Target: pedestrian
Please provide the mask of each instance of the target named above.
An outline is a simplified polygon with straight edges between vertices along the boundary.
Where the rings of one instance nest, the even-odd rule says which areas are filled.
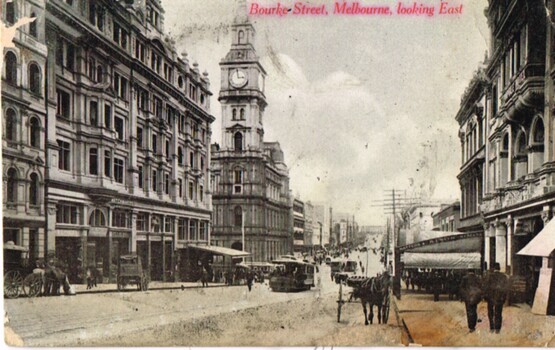
[[[465,303],[466,312],[467,316],[467,321],[468,327],[470,332],[474,332],[476,327],[477,319],[477,307],[482,297],[481,282],[479,277],[473,271],[469,271],[462,279],[459,290],[460,295]]]
[[[434,302],[435,302],[439,301],[439,297],[442,290],[442,279],[439,272],[436,271],[432,277],[432,282],[431,280],[434,298]]]
[[[503,305],[507,297],[509,289],[509,281],[508,276],[500,271],[500,263],[495,263],[492,271],[488,272],[484,280],[483,288],[488,306],[488,315],[490,326],[490,332],[500,333],[500,331],[502,324],[502,317]]]
[[[254,276],[253,272],[249,271],[248,271],[246,275],[247,284],[249,292],[251,291],[252,287],[253,284]]]
[[[202,287],[208,287],[208,282],[209,276],[207,270],[203,268],[201,279],[202,285]]]

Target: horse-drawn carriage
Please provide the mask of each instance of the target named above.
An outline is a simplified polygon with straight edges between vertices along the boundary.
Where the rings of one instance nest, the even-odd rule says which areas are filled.
[[[3,244],[4,272],[4,296],[7,298],[16,298],[22,295],[33,297],[37,296],[41,293],[43,285],[43,279],[41,275],[33,273],[33,268],[29,263],[27,256],[28,250],[26,247],[18,246],[14,242],[10,241]]]
[[[118,292],[124,289],[126,285],[131,284],[136,284],[138,291],[144,291],[148,290],[149,279],[147,271],[143,267],[142,262],[140,256],[134,254],[129,255],[124,255],[120,256],[118,263],[117,286]]]
[[[389,317],[391,292],[390,288],[391,284],[391,276],[386,272],[370,278],[359,276],[353,276],[340,283],[339,293],[337,322],[340,322],[341,316],[341,310],[344,304],[354,301],[354,299],[360,299],[363,308],[365,319],[365,325],[372,323],[374,314],[373,307],[377,306],[379,323],[387,324]],[[348,298],[344,298],[343,293],[343,285],[351,286],[352,290]],[[370,314],[368,315],[366,304],[369,304]]]

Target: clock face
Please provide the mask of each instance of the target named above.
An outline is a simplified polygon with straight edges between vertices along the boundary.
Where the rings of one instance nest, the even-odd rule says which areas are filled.
[[[240,69],[236,69],[232,71],[230,78],[231,85],[236,88],[240,88],[244,87],[247,83],[248,82],[247,73],[244,71]]]

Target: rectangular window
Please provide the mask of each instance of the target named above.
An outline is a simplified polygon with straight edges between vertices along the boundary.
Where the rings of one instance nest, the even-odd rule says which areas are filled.
[[[90,101],[89,118],[91,126],[97,126],[98,122],[98,102],[96,101]]]
[[[94,175],[98,175],[98,152],[97,148],[91,148],[89,151],[89,174]]]
[[[165,193],[168,194],[169,194],[170,184],[170,180],[168,172],[167,174],[166,172],[164,181],[165,183]]]
[[[192,200],[194,199],[194,186],[193,182],[189,182],[189,199]]]
[[[189,234],[190,240],[197,240],[196,222],[194,220],[190,220],[189,223]]]
[[[153,191],[157,191],[157,172],[158,171],[154,170],[152,172],[152,189]]]
[[[115,158],[114,159],[114,177],[115,181],[119,183],[123,183],[124,166],[124,162],[123,159]]]
[[[56,222],[59,223],[74,224],[78,224],[78,213],[77,206],[65,204],[58,204],[56,207]]]
[[[66,43],[66,60],[65,64],[66,68],[70,71],[74,71],[75,53],[75,46],[69,43]]]
[[[147,218],[148,218],[146,213],[138,213],[136,222],[137,226],[137,231],[142,232],[147,231]]]
[[[165,148],[165,152],[166,158],[168,158],[169,160],[170,154],[170,144],[169,140],[166,140]]]
[[[179,219],[178,222],[178,239],[181,240],[186,240],[186,223],[185,219]]]
[[[183,196],[183,191],[182,193],[183,187],[183,183],[182,179],[178,179],[179,193],[179,198],[182,198]]]
[[[123,119],[119,117],[115,117],[115,129],[117,136],[118,140],[123,140],[124,138],[124,121]]]
[[[152,136],[152,150],[156,155],[157,151],[157,137],[154,133]]]
[[[57,116],[59,116],[68,119],[70,118],[71,108],[71,97],[69,93],[65,91],[61,90],[56,90],[57,96]]]
[[[202,202],[203,202],[203,186],[199,186],[199,201]]]
[[[189,165],[192,168],[194,168],[194,153],[192,152],[190,152]]]
[[[127,214],[123,211],[122,211],[117,210],[112,212],[112,227],[116,227],[127,228],[128,226]]]
[[[199,240],[206,240],[205,230],[205,226],[206,227],[204,222],[200,222],[199,225]]]
[[[70,143],[66,142],[60,140],[56,140],[59,148],[58,155],[58,167],[60,170],[64,170],[69,171],[70,169]]]
[[[143,188],[143,166],[139,166],[138,169],[138,184],[139,188]]]
[[[139,148],[143,148],[143,129],[141,127],[137,127],[137,147]]]
[[[155,97],[154,98],[154,113],[157,118],[162,119],[163,113],[163,106],[162,102],[159,98]]]
[[[107,177],[111,177],[111,152],[108,150],[104,152],[104,175]]]
[[[107,104],[105,104],[104,115],[104,124],[105,128],[110,129],[111,129],[111,123],[112,117],[111,106]]]
[[[165,219],[165,232],[171,232],[171,233],[175,232],[174,225],[174,219],[175,218],[166,216]]]
[[[64,60],[64,46],[63,41],[62,39],[58,37],[57,43],[56,47],[55,58],[56,65],[61,66],[59,67],[63,66]],[[13,4],[13,2],[10,3]]]

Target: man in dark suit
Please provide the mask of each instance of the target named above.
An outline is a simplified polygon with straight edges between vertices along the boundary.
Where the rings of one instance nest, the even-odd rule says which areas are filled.
[[[476,327],[477,319],[477,307],[482,298],[482,294],[480,277],[476,275],[473,271],[469,271],[462,279],[460,286],[459,292],[465,304],[467,316],[468,327],[470,332],[474,332]]]
[[[500,263],[495,263],[492,271],[488,272],[484,280],[483,287],[488,305],[488,315],[490,326],[490,332],[500,333],[502,322],[502,317],[503,305],[507,297],[510,288],[508,276],[500,271]]]

